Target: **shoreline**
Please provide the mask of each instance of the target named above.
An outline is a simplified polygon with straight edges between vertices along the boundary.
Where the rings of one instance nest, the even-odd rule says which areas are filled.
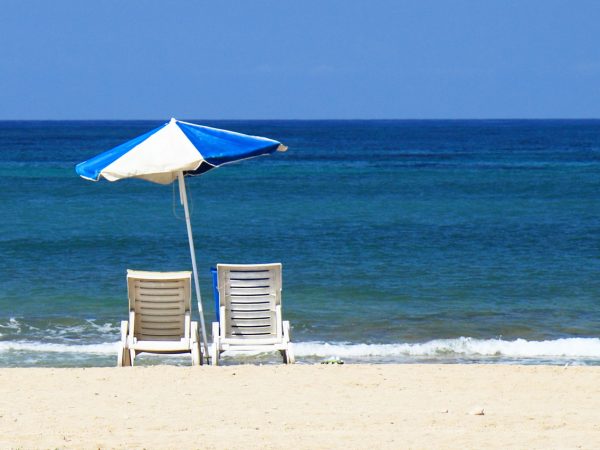
[[[600,366],[499,365],[453,364],[448,365],[422,364],[340,365],[245,365],[189,367],[163,366],[124,368],[0,368],[0,447],[49,448],[273,448],[339,448],[343,447],[412,448],[588,448],[600,445]],[[473,415],[482,409],[485,415]]]
[[[516,337],[511,339],[495,338],[478,338],[462,336],[450,338],[436,338],[422,341],[377,343],[322,341],[293,341],[294,349],[298,363],[317,364],[329,359],[340,359],[350,364],[494,364],[517,365],[576,365],[593,366],[600,365],[600,340],[597,336],[571,337],[537,340]],[[6,340],[0,341],[0,367],[115,367],[119,342],[109,342],[100,338],[97,343],[78,343],[72,339],[67,343],[46,342],[42,340],[13,340],[10,335]],[[275,353],[258,354],[250,352],[246,355],[224,353],[223,364],[258,364],[281,363],[281,358]],[[156,357],[150,354],[142,354],[142,364],[172,364],[187,365],[189,356]]]

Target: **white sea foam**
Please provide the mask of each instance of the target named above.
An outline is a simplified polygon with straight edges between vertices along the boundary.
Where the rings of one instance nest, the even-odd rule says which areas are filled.
[[[10,317],[8,321],[4,323],[0,323],[0,329],[4,329],[5,333],[0,333],[0,336],[5,335],[22,335],[24,341],[26,335],[31,339],[35,339],[35,336],[40,335],[48,336],[54,338],[59,338],[67,336],[88,336],[92,334],[96,336],[104,336],[107,340],[119,334],[120,326],[110,323],[97,324],[95,319],[86,319],[77,324],[48,324],[42,329],[34,325],[29,321]]]
[[[87,319],[86,322],[98,332],[101,333],[109,334],[117,332],[121,331],[120,330],[119,326],[110,323],[98,324],[96,323],[95,319]]]
[[[477,339],[465,337],[455,339],[441,339],[420,343],[377,344],[309,342],[294,342],[294,349],[297,357],[336,357],[354,359],[369,358],[391,360],[397,359],[408,360],[412,357],[445,358],[459,357],[476,359],[480,357],[499,357],[525,359],[550,358],[569,358],[600,359],[600,338],[569,338],[541,341],[490,339]],[[91,344],[52,343],[22,340],[24,341],[0,341],[0,353],[12,351],[33,352],[108,354],[116,353],[119,342],[110,342]]]
[[[466,337],[461,337],[456,339],[441,339],[420,343],[372,344],[331,343],[317,342],[301,342],[295,344],[295,351],[298,356],[310,356],[327,357],[332,356],[347,357],[381,357],[385,358],[404,357],[443,357],[458,356],[469,357],[498,356],[522,358],[561,357],[600,358],[600,338],[569,338],[541,341],[530,341],[523,339],[510,340],[494,339],[477,339]]]
[[[0,328],[16,330],[20,330],[21,326],[21,325],[17,319],[13,317],[10,317],[8,323],[4,324],[0,324]]]
[[[116,354],[118,347],[118,343],[80,344],[66,344],[50,343],[30,341],[0,341],[0,352],[18,351],[16,352],[68,353],[108,354]]]

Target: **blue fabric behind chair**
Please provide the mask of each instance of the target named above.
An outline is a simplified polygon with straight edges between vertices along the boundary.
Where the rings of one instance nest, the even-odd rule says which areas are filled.
[[[216,321],[219,322],[220,320],[220,309],[219,305],[220,301],[218,286],[218,278],[217,271],[216,267],[211,267],[212,280],[213,284],[213,294],[215,303],[215,307]]]

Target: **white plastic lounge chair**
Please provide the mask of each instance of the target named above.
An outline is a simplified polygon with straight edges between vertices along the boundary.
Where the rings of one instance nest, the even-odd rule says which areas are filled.
[[[239,265],[217,264],[219,300],[219,322],[213,322],[213,330],[212,363],[218,365],[220,353],[229,350],[273,351],[280,351],[284,362],[290,364],[294,363],[294,357],[290,335],[290,322],[282,320],[281,292],[282,286],[281,263],[257,265]]]
[[[129,306],[129,321],[121,321],[121,343],[118,354],[118,366],[132,366],[136,355],[143,352],[165,354],[190,353],[193,365],[202,364],[197,321],[191,321],[191,272],[152,272],[128,270],[127,275]]]

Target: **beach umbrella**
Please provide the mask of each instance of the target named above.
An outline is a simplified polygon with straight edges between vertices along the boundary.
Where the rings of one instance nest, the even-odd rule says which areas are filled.
[[[85,179],[98,182],[102,177],[110,182],[128,178],[137,178],[160,184],[169,184],[178,179],[180,200],[184,208],[196,294],[201,323],[201,330],[206,355],[208,355],[208,344],[204,319],[193,238],[185,184],[185,176],[199,175],[222,165],[257,156],[270,154],[276,151],[284,151],[288,149],[278,141],[194,124],[172,119],[161,126],[77,165],[76,172]]]

